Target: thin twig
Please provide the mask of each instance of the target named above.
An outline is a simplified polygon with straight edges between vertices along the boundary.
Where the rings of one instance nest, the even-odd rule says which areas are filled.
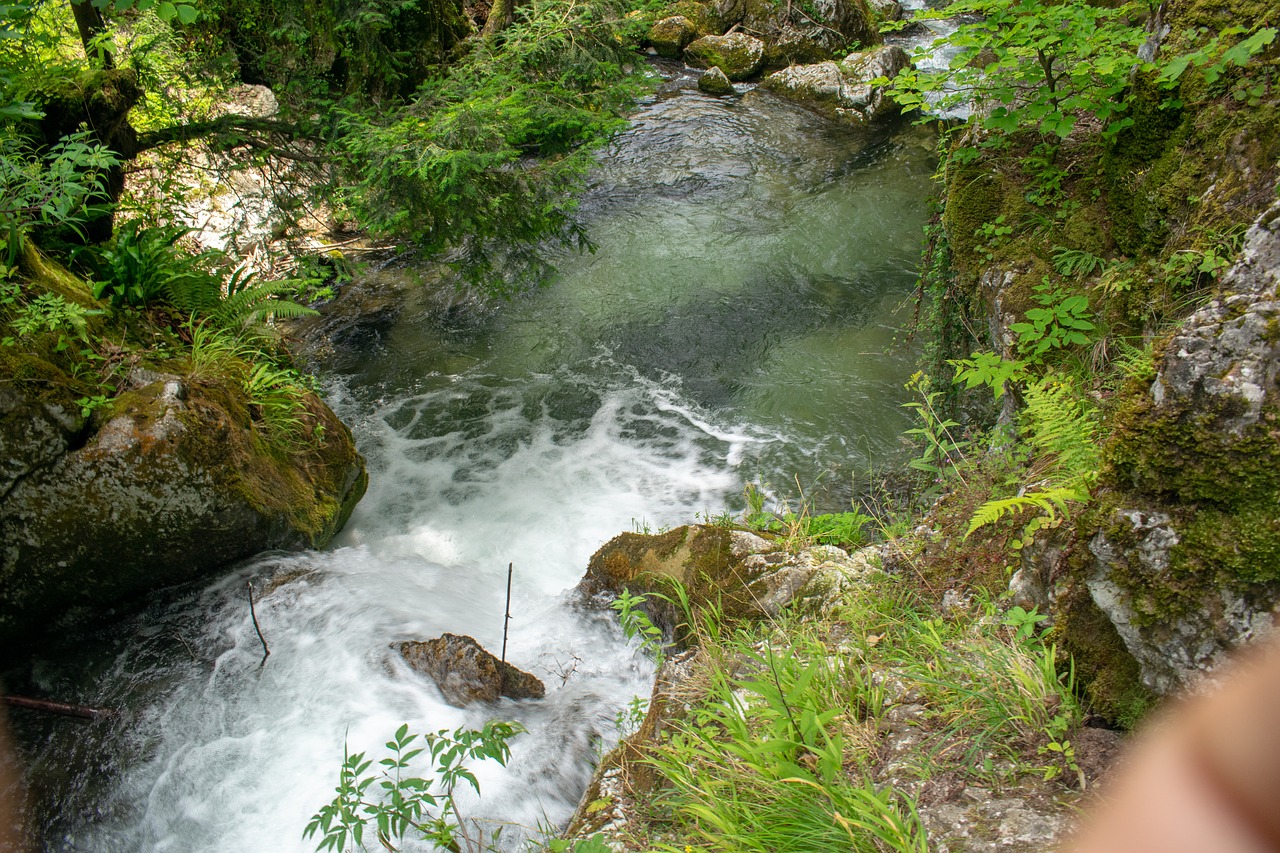
[[[248,581],[246,585],[248,590],[248,594],[252,620],[255,630],[264,650],[264,655],[260,667],[264,664],[271,653],[267,643],[261,631],[259,623],[256,614],[253,597],[252,582]]]
[[[503,641],[501,657],[501,661],[505,664],[505,656],[507,648],[508,634],[508,629],[510,617],[510,610],[511,592],[513,569],[513,563],[509,563],[504,622]]]

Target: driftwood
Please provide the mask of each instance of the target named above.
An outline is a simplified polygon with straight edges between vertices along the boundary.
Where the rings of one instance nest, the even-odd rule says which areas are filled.
[[[114,710],[65,703],[47,700],[40,700],[27,697],[10,695],[0,697],[0,703],[12,707],[95,721],[116,714]]]

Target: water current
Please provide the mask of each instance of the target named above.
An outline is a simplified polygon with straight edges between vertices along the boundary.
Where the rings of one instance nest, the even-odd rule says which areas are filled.
[[[36,659],[33,690],[125,710],[118,718],[86,726],[41,719],[18,719],[47,850],[92,853],[282,853],[315,849],[300,834],[310,815],[331,798],[344,748],[375,753],[403,721],[420,731],[515,718],[526,726],[507,767],[479,766],[482,799],[465,803],[466,813],[508,840],[567,820],[588,779],[595,754],[616,738],[614,717],[634,695],[647,693],[653,670],[606,617],[575,606],[571,591],[595,549],[620,531],[676,525],[740,506],[744,481],[767,482],[779,493],[797,481],[828,510],[846,510],[853,477],[888,458],[906,421],[899,406],[914,355],[897,330],[907,319],[933,167],[931,136],[908,129],[891,137],[868,138],[763,95],[737,100],[707,98],[677,74],[601,157],[580,212],[598,251],[562,257],[551,285],[495,307],[415,299],[362,351],[334,361],[327,380],[330,400],[351,426],[370,464],[371,488],[333,549],[322,552],[264,555],[212,582],[157,594],[148,611]],[[408,670],[387,645],[448,631],[473,635],[492,650],[500,647],[507,563],[516,564],[508,658],[547,681],[548,698],[461,710],[442,703],[434,684]],[[272,652],[265,665],[245,597],[250,579],[258,593],[257,615]],[[378,274],[403,279],[416,273],[403,268]]]

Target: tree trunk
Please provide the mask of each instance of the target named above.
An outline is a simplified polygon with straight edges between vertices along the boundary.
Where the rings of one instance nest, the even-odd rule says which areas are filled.
[[[71,1],[70,5],[80,38],[91,65],[97,65],[106,69],[114,68],[113,55],[108,45],[95,46],[92,42],[106,31],[106,26],[99,10],[92,4],[91,0],[83,0],[79,2]]]
[[[515,0],[494,0],[482,31],[482,35],[489,36],[499,32],[511,24],[514,18]]]

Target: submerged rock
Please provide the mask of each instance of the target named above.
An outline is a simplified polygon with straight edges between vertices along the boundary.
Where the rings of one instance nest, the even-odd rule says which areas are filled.
[[[458,707],[464,707],[475,702],[493,702],[504,696],[513,699],[542,698],[545,694],[545,686],[538,678],[503,661],[486,650],[473,637],[446,633],[440,637],[423,642],[407,641],[394,645],[411,668],[429,676],[435,681],[446,701]]]
[[[702,68],[719,67],[730,80],[741,81],[754,76],[762,67],[764,56],[764,44],[761,40],[742,33],[733,33],[722,36],[706,36],[691,42],[685,50],[685,59],[691,65]]]
[[[736,93],[731,81],[719,67],[712,67],[698,79],[698,89],[706,94],[717,96],[735,95]]]
[[[771,74],[761,82],[760,87],[828,117],[858,124],[868,124],[896,116],[900,108],[888,95],[884,86],[872,84],[873,80],[882,77],[891,78],[911,63],[908,54],[900,46],[892,45],[850,55],[838,63],[829,61],[815,64],[794,66]]]

